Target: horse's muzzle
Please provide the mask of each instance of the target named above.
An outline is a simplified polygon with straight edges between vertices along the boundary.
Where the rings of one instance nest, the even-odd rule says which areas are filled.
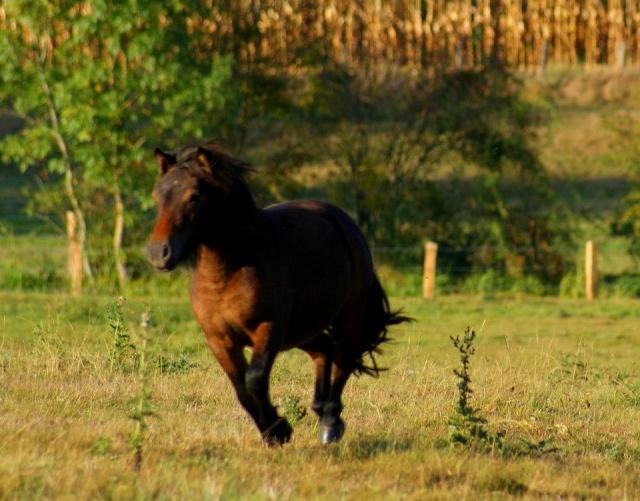
[[[173,257],[171,247],[168,242],[159,241],[157,242],[153,241],[148,243],[147,248],[147,256],[151,264],[160,270],[165,271],[172,271],[175,267],[175,260]]]

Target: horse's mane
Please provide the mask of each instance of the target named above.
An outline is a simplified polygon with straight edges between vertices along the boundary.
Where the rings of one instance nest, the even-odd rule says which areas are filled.
[[[228,154],[220,145],[214,142],[206,143],[184,147],[176,152],[176,166],[186,167],[199,177],[214,186],[223,187],[227,192],[239,187],[249,191],[246,178],[252,170],[249,164]],[[208,166],[202,164],[198,157],[204,154],[207,160]]]
[[[175,167],[188,170],[209,185],[219,194],[221,203],[225,206],[226,215],[225,224],[230,225],[233,231],[255,231],[255,225],[258,212],[249,186],[246,177],[252,170],[249,164],[226,153],[217,143],[209,142],[201,144],[182,148],[175,153]]]

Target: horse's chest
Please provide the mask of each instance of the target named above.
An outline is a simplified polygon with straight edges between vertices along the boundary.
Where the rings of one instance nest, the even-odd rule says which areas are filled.
[[[191,303],[194,316],[207,336],[212,336],[220,338],[246,332],[255,321],[256,312],[259,310],[254,275],[250,269],[245,269],[223,280],[217,280],[196,275],[192,281],[191,292]]]

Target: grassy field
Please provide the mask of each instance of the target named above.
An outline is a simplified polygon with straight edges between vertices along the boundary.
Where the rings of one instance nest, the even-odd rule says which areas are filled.
[[[584,301],[544,298],[483,301],[474,297],[450,296],[431,302],[407,299],[393,301],[416,318],[416,322],[395,332],[380,361],[390,369],[379,378],[353,378],[345,392],[346,433],[342,443],[323,448],[317,440],[317,423],[309,408],[312,386],[312,366],[306,355],[292,351],[279,357],[272,378],[272,399],[295,424],[293,442],[281,448],[264,448],[254,427],[236,401],[227,379],[209,354],[185,298],[130,298],[122,309],[138,352],[141,346],[140,313],[151,307],[154,321],[149,331],[148,379],[155,415],[147,418],[141,471],[134,470],[130,443],[136,425],[132,419],[141,382],[125,358],[114,364],[114,335],[105,311],[117,298],[88,295],[78,299],[59,294],[0,292],[0,499],[509,499],[640,499],[640,384],[638,361],[640,342],[637,300]],[[476,353],[471,359],[472,401],[492,435],[502,437],[495,446],[457,446],[451,438],[449,422],[456,415],[457,379],[453,372],[461,361],[448,336],[462,334],[468,325],[477,330]]]

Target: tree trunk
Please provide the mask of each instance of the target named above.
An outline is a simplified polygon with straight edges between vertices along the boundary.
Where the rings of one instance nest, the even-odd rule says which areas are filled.
[[[66,215],[67,221],[68,251],[68,270],[72,295],[77,296],[81,296],[82,286],[83,264],[82,262],[83,254],[77,238],[77,232],[76,234],[77,225],[76,214],[72,211],[67,211]]]
[[[123,292],[127,279],[127,271],[122,258],[122,241],[124,226],[124,204],[121,195],[120,189],[116,188],[114,195],[114,216],[115,214],[113,241],[113,245],[115,265],[119,289]]]
[[[84,216],[74,189],[72,164],[67,146],[60,129],[58,115],[44,69],[47,55],[47,44],[42,42],[38,69],[42,87],[46,100],[49,112],[54,138],[63,159],[64,169],[65,190],[75,216],[77,228],[74,235],[69,234],[67,229],[69,241],[75,241],[78,245],[78,252],[80,253],[85,273],[89,279],[93,279],[92,271],[85,251],[86,247],[86,222]]]

